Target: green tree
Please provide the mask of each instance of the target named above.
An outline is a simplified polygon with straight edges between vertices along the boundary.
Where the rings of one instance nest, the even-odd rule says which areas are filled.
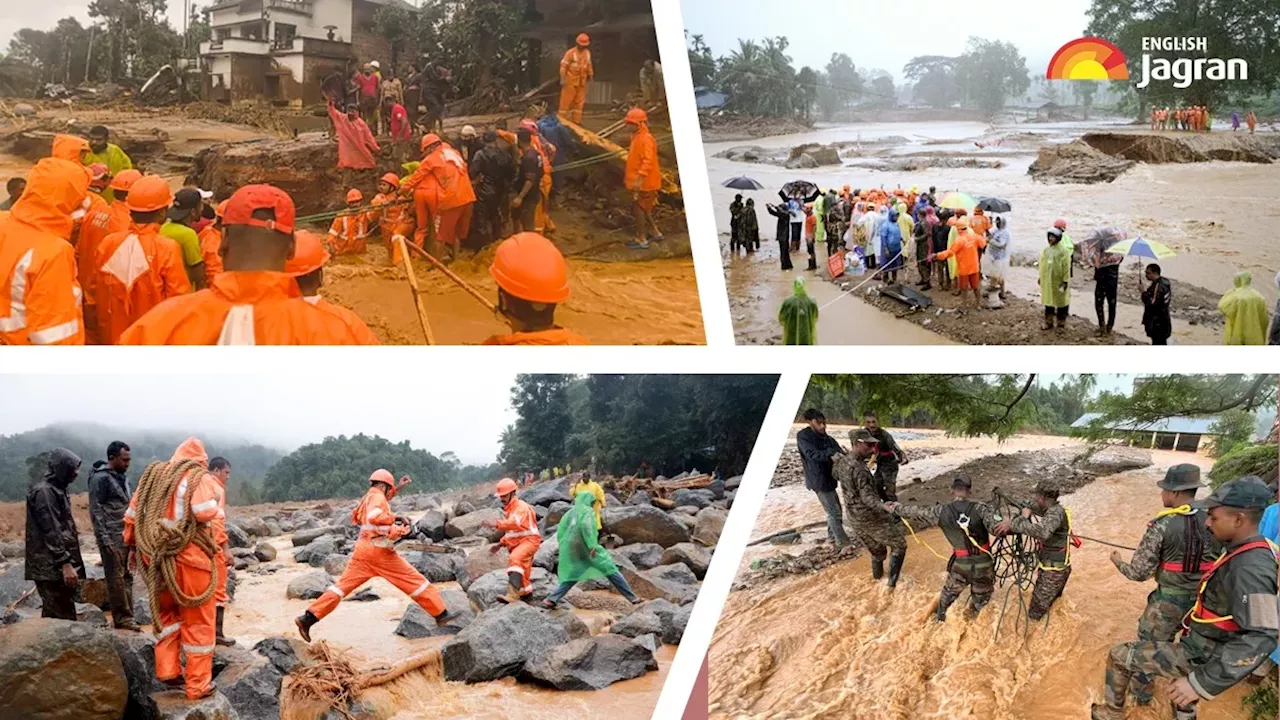
[[[384,438],[359,434],[354,436],[327,437],[322,442],[303,446],[281,459],[267,473],[263,483],[263,499],[273,502],[288,500],[310,500],[341,497],[357,497],[367,490],[369,476],[379,468],[387,469],[397,476],[408,474],[414,481],[407,491],[413,493],[438,492],[457,485],[458,477],[456,470],[429,452],[412,448],[408,442],[393,443]]]
[[[570,410],[568,388],[573,379],[571,375],[523,375],[517,376],[511,395],[512,406],[517,412],[517,421],[504,432],[502,451],[499,455],[499,462],[509,469],[534,471],[551,467],[565,458],[566,441],[573,427],[573,420]]]
[[[1248,445],[1253,437],[1256,417],[1255,413],[1237,408],[1228,411],[1218,416],[1209,431],[1215,435],[1208,453],[1213,457],[1220,458],[1229,454],[1233,451]]]
[[[891,108],[897,106],[896,89],[892,77],[886,75],[882,75],[875,78],[872,84],[872,88],[876,95],[875,102],[876,106]]]
[[[726,93],[739,109],[750,114],[770,116],[789,116],[795,114],[800,90],[796,80],[796,72],[786,51],[789,41],[784,37],[766,38],[761,44],[751,40],[739,40],[739,46],[719,61],[718,84],[721,90]]]
[[[1095,97],[1099,88],[1100,83],[1096,81],[1073,81],[1073,89],[1079,102],[1082,106],[1084,111],[1084,119],[1088,121],[1090,111],[1094,105]]]
[[[956,66],[957,79],[968,101],[989,115],[994,115],[1002,110],[1008,98],[1021,96],[1029,87],[1030,81],[1025,59],[1012,43],[970,38],[965,52],[959,59]]]
[[[819,78],[817,72],[808,66],[804,66],[797,74],[796,79],[798,87],[796,100],[798,113],[806,122],[810,121],[812,107],[817,98]]]
[[[717,64],[710,48],[706,43],[703,36],[699,34],[690,35],[686,30],[686,37],[688,45],[688,57],[694,87],[715,87]]]
[[[904,77],[907,82],[914,82],[912,98],[936,108],[949,107],[960,99],[960,90],[956,76],[957,58],[942,56],[916,56],[903,67]]]
[[[824,99],[819,99],[825,120],[831,120],[835,113],[848,108],[863,91],[863,79],[851,58],[846,53],[833,53],[825,68],[825,78]]]

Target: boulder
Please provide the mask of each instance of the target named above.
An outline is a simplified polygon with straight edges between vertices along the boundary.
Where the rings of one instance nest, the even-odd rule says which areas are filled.
[[[715,500],[724,500],[726,488],[726,483],[724,479],[717,475],[713,480],[710,486],[706,489],[711,492]]]
[[[682,512],[673,512],[669,515],[682,525],[690,535],[691,537],[696,527],[696,520],[693,515]]]
[[[238,644],[230,647],[216,646],[212,663],[212,671],[215,678],[224,670],[237,663],[250,663],[260,660],[260,657],[245,646]]]
[[[270,537],[272,534],[269,527],[264,519],[258,517],[248,516],[234,518],[234,523],[248,534],[255,537]]]
[[[527,663],[521,676],[523,679],[562,690],[599,690],[619,681],[639,677],[659,667],[652,651],[634,642],[619,636],[602,635],[595,637],[579,639],[552,649],[544,656],[532,659]]]
[[[260,542],[254,548],[253,555],[261,562],[269,562],[274,561],[277,557],[277,551],[270,543]]]
[[[688,611],[684,613],[682,621],[680,617],[683,608],[665,599],[654,599],[639,607],[637,613],[645,613],[652,614],[658,617],[661,623],[661,629],[660,633],[663,641],[668,644],[679,644],[688,620]]]
[[[662,620],[655,614],[642,609],[625,616],[614,622],[610,629],[612,633],[634,638],[647,634],[657,634],[662,632]]]
[[[569,638],[564,628],[546,613],[523,604],[516,604],[497,608],[483,612],[455,637],[442,646],[442,654],[445,679],[449,681],[482,682],[516,674],[531,660],[542,656],[553,647],[568,642]]]
[[[264,639],[253,646],[253,650],[265,658],[282,674],[287,674],[303,662],[299,658],[299,652],[305,652],[305,645],[302,641],[278,636],[272,636]]]
[[[43,720],[116,720],[124,715],[128,699],[128,683],[123,666],[112,645],[110,632],[72,621],[41,618],[35,618],[0,629],[0,715],[9,718],[37,718]]]
[[[576,587],[566,595],[564,602],[576,609],[601,611],[615,615],[625,615],[634,611],[636,607],[616,592],[603,591],[599,592],[586,591]]]
[[[505,548],[501,548],[497,553],[490,553],[487,545],[473,549],[466,554],[462,567],[458,573],[458,581],[465,592],[472,581],[494,570],[504,569],[508,566],[509,554]]]
[[[1082,456],[1081,460],[1076,465],[1078,469],[1097,475],[1103,476],[1136,469],[1146,468],[1153,464],[1152,453],[1148,450],[1117,446],[1105,448],[1091,455]]]
[[[415,524],[415,529],[421,534],[425,536],[435,543],[444,540],[446,536],[446,528],[447,519],[444,513],[437,509],[429,509],[424,514]]]
[[[646,600],[664,598],[671,599],[674,603],[682,600],[684,596],[683,591],[673,596],[669,595],[667,590],[649,578],[634,566],[627,563],[617,562],[619,570],[637,596]]]
[[[313,571],[300,576],[291,581],[287,588],[286,597],[290,599],[296,599],[311,600],[317,598],[333,583],[333,579],[326,573],[322,571]]]
[[[673,492],[672,499],[679,507],[690,506],[701,509],[710,505],[716,498],[714,492],[709,489],[680,489]]]
[[[591,631],[589,627],[586,623],[571,612],[565,612],[555,616],[555,618],[565,630],[571,640],[579,639],[591,636]]]
[[[534,565],[545,569],[549,572],[553,573],[557,572],[558,557],[559,551],[558,539],[554,536],[544,539],[535,555],[534,560]]]
[[[549,529],[556,527],[564,515],[573,506],[569,503],[561,501],[555,501],[549,507],[541,526],[544,532]]]
[[[313,527],[309,529],[305,529],[294,532],[291,540],[293,547],[302,547],[308,545],[321,536],[331,534],[342,534],[344,529],[340,526]]]
[[[819,163],[813,156],[808,153],[803,153],[798,156],[786,161],[784,167],[788,169],[814,169],[819,167]]]
[[[331,535],[325,535],[315,540],[304,548],[295,552],[295,561],[300,562],[306,562],[314,567],[322,567],[327,557],[337,552],[339,545],[339,539]]]
[[[688,542],[690,538],[688,530],[680,523],[658,508],[646,505],[607,507],[602,512],[603,525],[606,532],[617,535],[627,544],[634,543],[655,543],[665,548],[681,542]]]
[[[466,590],[468,598],[483,611],[500,605],[497,598],[505,595],[509,586],[506,570],[504,568],[491,571],[471,582]],[[534,567],[531,577],[534,592],[527,602],[538,603],[547,598],[558,584],[554,577],[541,567]]]
[[[76,609],[77,621],[94,627],[107,628],[107,621],[103,610],[96,605],[87,603],[76,603]]]
[[[278,520],[268,518],[264,521],[268,530],[268,537],[274,537],[282,535],[285,532],[282,526]]]
[[[571,502],[572,498],[569,493],[572,483],[567,477],[554,480],[536,483],[518,493],[518,497],[531,505],[551,506],[555,501]]]
[[[256,557],[254,548],[231,548],[229,551],[230,556],[235,558],[252,557]]]
[[[465,515],[476,511],[477,509],[473,503],[465,499],[457,502],[453,505],[452,512],[450,519]]]
[[[12,560],[23,559],[25,555],[25,549],[23,543],[15,542],[10,542],[0,541],[0,559],[7,559]]]
[[[672,601],[681,603],[696,598],[699,588],[699,584],[697,578],[689,567],[682,563],[659,566],[641,573],[645,577],[663,591],[663,596]]]
[[[34,583],[24,578],[25,570],[25,562],[18,562],[11,565],[0,573],[0,606],[6,607],[14,603],[29,589],[33,591],[18,607],[30,609],[37,609],[42,605],[38,594],[34,589]]]
[[[737,490],[730,490],[725,492],[725,510],[731,510],[733,506],[736,495]]]
[[[128,685],[128,706],[124,716],[128,718],[149,718],[157,716],[150,696],[154,693],[162,692],[168,688],[156,679],[154,655],[155,637],[148,633],[135,633],[123,631],[112,631],[110,639],[116,653],[122,664]]]
[[[350,560],[350,556],[336,553],[333,553],[326,556],[320,565],[322,566],[325,572],[334,577],[341,576],[345,570]]]
[[[247,661],[233,663],[216,675],[215,680],[219,691],[231,704],[241,720],[277,720],[280,715],[279,699],[281,690],[282,674],[266,657],[251,654]]]
[[[433,618],[416,603],[409,603],[394,633],[403,637],[414,639],[458,634],[474,620],[475,615],[468,597],[460,591],[449,589],[441,590],[441,595],[448,610],[459,615],[442,627],[438,626]]]
[[[673,513],[686,515],[691,517],[696,515],[701,508],[694,505],[679,505],[673,511]]]
[[[155,717],[159,720],[237,720],[239,717],[228,698],[219,691],[201,700],[188,701],[183,690],[174,689],[152,694],[150,699],[155,708]]]
[[[664,550],[661,557],[661,564],[666,565],[678,563],[682,563],[690,568],[698,580],[704,579],[711,560],[711,552],[705,547],[692,543],[680,543]]]
[[[225,525],[230,547],[235,548],[241,548],[252,547],[253,543],[249,534],[235,523],[228,521]]]
[[[624,557],[632,563],[638,569],[649,569],[663,563],[663,547],[655,543],[635,543],[618,547],[610,552],[615,558]]]
[[[18,103],[13,106],[12,112],[16,117],[35,117],[38,112],[34,106],[28,103]]]
[[[669,627],[664,626],[663,641],[668,644],[679,644],[689,621],[692,609],[692,605],[684,605],[675,613]]]
[[[456,580],[460,569],[464,565],[466,556],[460,552],[440,553],[411,551],[405,554],[405,559],[429,580],[436,583],[448,582]]]
[[[724,482],[725,491],[735,490],[740,486],[743,479],[743,475],[739,475],[728,478]]]
[[[727,511],[716,508],[707,508],[700,511],[696,518],[696,522],[692,537],[695,541],[707,546],[716,546],[728,515]]]
[[[652,503],[650,495],[645,490],[637,490],[626,502],[627,505],[651,505]]]
[[[357,591],[357,592],[346,599],[347,601],[354,602],[368,602],[380,600],[381,596],[371,588],[366,587]]]
[[[646,634],[635,638],[634,637],[633,642],[647,649],[651,652],[656,653],[663,643],[659,636],[655,634]]]
[[[472,535],[486,536],[495,541],[503,533],[484,527],[485,522],[494,523],[504,518],[502,510],[487,508],[456,517],[445,524],[445,535],[450,538],[457,538]]]

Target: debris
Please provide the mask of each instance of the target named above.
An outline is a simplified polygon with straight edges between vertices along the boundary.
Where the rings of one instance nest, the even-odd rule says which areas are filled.
[[[1037,159],[1029,166],[1028,173],[1036,181],[1058,184],[1090,184],[1102,182],[1111,182],[1135,165],[1134,161],[1112,157],[1078,139],[1069,143],[1046,146],[1040,150]]]

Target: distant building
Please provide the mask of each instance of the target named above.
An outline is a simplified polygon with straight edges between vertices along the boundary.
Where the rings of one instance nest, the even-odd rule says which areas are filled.
[[[321,80],[334,72],[348,74],[365,61],[378,60],[386,66],[390,57],[390,45],[373,30],[373,16],[379,7],[393,4],[414,8],[403,0],[217,0],[207,10],[213,38],[199,46],[204,72],[203,99],[232,104],[261,101],[298,106],[322,103]]]
[[[1140,425],[1129,423],[1119,423],[1106,428],[1112,432],[1113,437],[1126,439],[1130,446],[1153,449],[1197,452],[1218,435],[1210,429],[1218,419],[1214,417],[1205,418],[1173,417],[1158,422]],[[1095,413],[1086,413],[1072,424],[1071,428],[1082,428],[1091,424],[1101,414]]]

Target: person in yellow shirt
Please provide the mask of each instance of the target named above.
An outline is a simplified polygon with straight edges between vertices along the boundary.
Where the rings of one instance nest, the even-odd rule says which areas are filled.
[[[94,126],[89,133],[89,152],[85,157],[83,162],[86,166],[98,163],[105,165],[108,169],[110,176],[115,177],[125,170],[133,169],[133,164],[129,156],[118,146],[109,142],[109,130],[104,126]],[[114,190],[107,188],[99,193],[109,206],[114,200]]]
[[[598,532],[602,527],[601,513],[606,501],[604,492],[601,486],[591,478],[590,474],[584,473],[580,480],[570,490],[571,499],[581,492],[586,492],[592,494],[595,498],[593,506],[596,517],[596,527]]]

